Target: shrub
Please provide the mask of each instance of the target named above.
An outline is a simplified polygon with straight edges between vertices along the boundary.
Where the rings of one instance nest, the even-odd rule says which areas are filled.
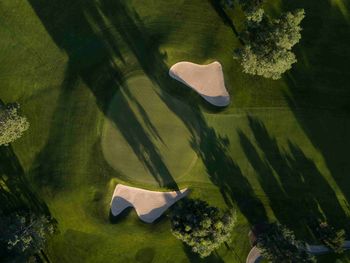
[[[266,78],[279,79],[283,73],[290,69],[292,64],[297,61],[294,54],[290,51],[282,49],[269,50],[267,49],[254,48],[247,44],[242,50],[241,60],[241,64],[243,67],[243,72],[253,75],[257,75],[262,76]]]
[[[26,214],[11,214],[7,216],[2,215],[0,218],[0,230],[1,234],[0,241],[1,246],[6,248],[8,255],[17,258],[29,260],[34,255],[38,254],[45,246],[47,239],[53,234],[56,229],[56,226],[52,219],[44,215],[39,215],[24,213]]]
[[[29,128],[29,124],[26,118],[19,115],[18,111],[20,106],[17,104],[12,105],[4,106],[0,106],[0,145],[7,145],[12,142],[21,137],[24,131],[25,131]]]
[[[256,242],[257,246],[261,251],[264,258],[271,262],[276,263],[284,262],[287,263],[312,263],[317,262],[315,258],[307,252],[304,242],[296,240],[294,233],[286,227],[278,223],[273,223],[266,226],[265,230],[256,237]]]
[[[172,233],[179,239],[191,247],[193,252],[199,254],[202,258],[210,255],[212,251],[219,247],[224,242],[228,241],[230,237],[230,234],[235,223],[235,218],[233,214],[228,212],[222,213],[218,208],[210,206],[206,202],[199,200],[183,200],[176,205],[171,214]]]
[[[255,9],[248,13],[246,13],[246,16],[249,23],[258,23],[262,21],[264,14],[264,9],[260,8],[256,9]]]
[[[8,216],[2,216],[0,219],[0,229],[1,235],[0,242],[6,245],[8,252],[13,254],[22,258],[29,258],[35,254],[39,253],[44,246],[49,236],[53,234],[55,230],[55,226],[50,218],[46,216],[42,215],[38,216],[34,214],[12,214]]]
[[[305,15],[304,10],[300,9],[293,12],[288,12],[284,14],[278,19],[272,20],[267,16],[262,13],[257,13],[250,17],[248,22],[246,31],[241,34],[243,39],[246,44],[243,48],[237,50],[236,55],[237,58],[241,59],[241,64],[245,73],[262,76],[266,78],[279,79],[283,73],[290,69],[293,63],[297,62],[295,55],[291,50],[294,45],[299,42],[301,35],[301,29],[300,24]]]
[[[323,222],[319,221],[315,229],[315,234],[317,238],[321,241],[328,247],[336,253],[340,254],[344,252],[344,248],[343,247],[345,240],[345,232],[342,228],[342,230],[336,230],[326,222]]]

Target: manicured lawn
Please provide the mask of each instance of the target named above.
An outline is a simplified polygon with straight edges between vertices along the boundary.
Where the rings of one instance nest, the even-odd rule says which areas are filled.
[[[52,1],[30,0],[4,0],[0,4],[0,99],[6,102],[18,101],[31,124],[29,132],[13,144],[13,148],[35,193],[46,202],[52,214],[58,221],[60,233],[49,244],[48,252],[51,262],[202,262],[171,235],[169,222],[166,216],[153,225],[141,223],[133,211],[112,224],[109,219],[109,201],[117,182],[153,189],[191,187],[192,195],[222,208],[237,208],[238,221],[229,249],[224,246],[204,262],[244,262],[250,248],[247,235],[250,225],[268,219],[277,219],[294,230],[298,237],[315,242],[307,227],[307,220],[311,213],[325,217],[335,225],[349,230],[350,190],[348,150],[350,146],[349,84],[348,71],[350,30],[347,1],[271,1],[265,6],[270,13],[302,7],[306,9],[303,38],[296,51],[299,62],[282,80],[274,81],[242,74],[239,63],[232,59],[232,50],[240,44],[229,24],[225,24],[220,10],[209,1],[170,1],[62,0]],[[227,86],[232,97],[232,105],[220,111],[209,106],[196,94],[169,77],[167,71],[172,64],[182,60],[203,64],[215,60],[222,62]],[[242,12],[237,8],[229,14],[237,31],[243,28]],[[320,262],[350,262],[348,254],[337,259],[333,255],[320,258]]]
[[[183,121],[179,118],[168,108],[167,104],[172,104],[175,109],[189,122],[196,123],[196,117],[193,111],[187,105],[176,99],[166,94],[159,96],[160,90],[145,76],[141,73],[136,73],[127,78],[123,88],[117,93],[110,103],[110,107],[108,111],[108,119],[104,125],[102,135],[102,148],[104,155],[110,166],[116,170],[132,183],[138,183],[149,184],[153,186],[165,186],[169,184],[176,184],[174,180],[181,178],[189,172],[197,159],[197,154],[192,148],[190,143],[191,139],[191,133]]]

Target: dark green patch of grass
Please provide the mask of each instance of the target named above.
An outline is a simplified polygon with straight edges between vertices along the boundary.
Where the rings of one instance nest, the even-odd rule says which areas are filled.
[[[347,174],[350,170],[347,154],[349,143],[349,101],[347,68],[349,35],[346,2],[339,0],[332,6],[329,1],[273,1],[265,6],[274,15],[282,9],[305,7],[307,16],[303,24],[303,39],[296,50],[299,61],[284,79],[277,81],[267,80],[243,74],[238,62],[232,59],[232,50],[240,44],[227,19],[231,19],[238,32],[243,27],[244,19],[238,7],[234,11],[226,10],[228,18],[209,1],[120,1],[102,0],[98,1],[66,0],[45,2],[41,0],[17,1],[2,1],[0,9],[0,96],[6,102],[19,101],[31,124],[30,130],[12,146],[26,177],[34,187],[35,192],[46,201],[51,212],[58,221],[61,232],[51,243],[48,250],[52,262],[244,262],[250,248],[247,235],[251,224],[268,219],[281,221],[294,230],[298,237],[316,242],[306,228],[308,216],[312,213],[326,218],[339,227],[347,227],[349,191]],[[198,152],[200,159],[185,179],[177,181],[179,187],[189,186],[193,188],[192,196],[201,198],[221,208],[234,207],[238,209],[238,224],[234,231],[230,247],[222,247],[209,259],[202,261],[189,252],[170,233],[169,223],[165,217],[153,225],[142,224],[132,211],[114,225],[109,220],[109,202],[116,182],[125,182],[123,177],[105,163],[100,144],[101,128],[111,99],[129,73],[140,69],[160,87],[159,95],[172,113],[178,117],[192,132],[191,146]],[[223,65],[226,83],[233,100],[229,107],[220,111],[214,111],[196,94],[167,76],[169,65],[182,60],[204,63],[219,60]],[[169,95],[181,100],[193,109],[199,128],[181,115],[181,110],[164,98]],[[347,255],[339,259],[331,255],[319,259],[325,262],[348,262]]]

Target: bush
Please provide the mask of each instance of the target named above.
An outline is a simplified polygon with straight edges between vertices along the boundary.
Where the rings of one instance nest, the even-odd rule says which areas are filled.
[[[252,10],[248,13],[246,13],[246,16],[249,23],[258,23],[262,21],[264,14],[264,9],[260,8]]]
[[[21,137],[24,131],[25,131],[29,128],[29,124],[26,118],[19,115],[18,110],[20,105],[16,104],[5,106],[0,106],[0,145],[7,145],[12,142]]]
[[[342,228],[342,230],[336,230],[326,222],[323,222],[319,221],[315,229],[315,233],[316,237],[328,247],[336,253],[340,254],[344,252],[344,248],[343,247],[345,240],[346,237],[345,232]]]
[[[232,229],[235,223],[235,218],[233,214],[226,212],[222,214],[218,208],[209,206],[206,202],[199,200],[190,200],[186,199],[181,201],[176,205],[171,214],[172,233],[179,239],[191,247],[193,252],[199,254],[202,258],[210,255],[212,251],[218,248],[223,243],[229,240]]]
[[[282,15],[280,19],[272,20],[262,12],[253,13],[251,17],[248,17],[247,29],[241,35],[245,43],[245,46],[236,52],[237,57],[241,60],[241,64],[245,73],[262,76],[268,78],[279,79],[283,73],[290,69],[293,63],[297,62],[295,55],[291,50],[294,45],[299,42],[301,35],[301,29],[300,24],[305,15],[304,10],[300,9],[293,12],[288,12]]]
[[[52,220],[48,217],[43,215],[38,216],[34,214],[23,213],[21,214],[13,214],[6,216],[2,215],[0,219],[0,231],[1,235],[0,242],[5,245],[8,252],[8,254],[12,254],[21,258],[29,258],[34,255],[40,252],[41,249],[43,249],[48,238],[50,236],[54,233],[55,229],[55,225]]]
[[[246,15],[248,15],[254,13],[259,9],[261,9],[262,3],[263,5],[263,0],[238,0],[238,3],[241,5],[242,9]]]
[[[283,73],[290,69],[292,64],[297,61],[294,54],[288,50],[280,49],[270,50],[257,48],[259,49],[252,48],[249,44],[242,49],[241,64],[243,68],[243,72],[253,75],[257,75],[262,76],[266,78],[279,79]]]
[[[268,225],[267,225],[263,232],[258,234],[256,238],[256,242],[257,246],[261,251],[264,258],[271,262],[276,263],[284,262],[289,263],[312,263],[317,262],[315,258],[307,252],[304,242],[296,240],[294,233],[290,230],[284,226],[278,223],[273,223]]]

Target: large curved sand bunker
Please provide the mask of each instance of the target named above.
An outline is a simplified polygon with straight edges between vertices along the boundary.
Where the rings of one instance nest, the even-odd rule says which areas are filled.
[[[225,86],[223,73],[221,64],[216,61],[212,63],[207,65],[199,65],[194,63],[188,62],[179,62],[175,64],[170,68],[169,73],[170,76],[188,86],[194,90],[198,93],[207,101],[212,104],[216,106],[227,106],[230,102],[230,97],[227,91]]]
[[[117,216],[124,210],[129,207],[134,207],[138,215],[141,220],[147,223],[151,223],[161,216],[167,209],[177,201],[187,195],[189,191],[187,188],[179,191],[167,192],[161,192],[151,191],[119,184],[116,187],[112,197],[111,206],[111,212],[113,216]]]
[[[102,151],[107,162],[125,180],[135,183],[146,184],[152,186],[164,186],[172,183],[185,176],[197,160],[197,155],[191,146],[192,134],[183,121],[184,120],[195,124],[197,120],[191,108],[180,101],[165,93],[160,94],[160,90],[144,75],[132,75],[120,89],[112,100],[108,113],[109,118],[104,123],[102,134]]]

